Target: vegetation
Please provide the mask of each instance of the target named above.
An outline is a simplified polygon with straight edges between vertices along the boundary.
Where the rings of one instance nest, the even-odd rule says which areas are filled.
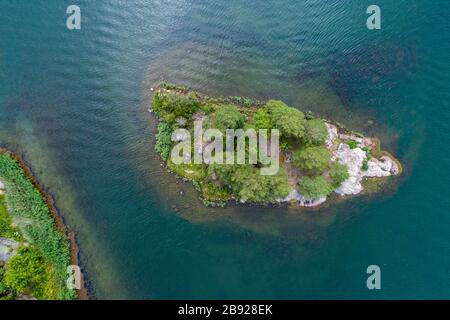
[[[302,195],[307,199],[316,199],[327,196],[332,190],[331,186],[327,181],[324,176],[320,175],[321,176],[308,177],[310,176],[303,176],[300,181],[299,186],[299,190]]]
[[[66,288],[67,268],[70,263],[70,254],[68,241],[63,234],[57,228],[48,207],[39,191],[26,176],[20,164],[8,153],[0,153],[0,178],[7,186],[7,195],[6,199],[9,216],[17,223],[18,230],[13,232],[19,232],[23,240],[31,244],[29,249],[22,249],[19,256],[6,265],[2,285],[8,287],[12,285],[9,289],[17,293],[29,293],[36,294],[36,298],[49,299],[71,299],[75,297],[75,291]],[[34,266],[37,260],[46,271],[41,274],[46,280],[41,287],[35,285],[35,280],[41,275],[35,274],[31,277],[29,273],[23,274],[15,271],[15,266],[25,265],[29,267],[28,272],[34,270],[40,274],[42,270]],[[3,224],[2,232],[11,232]]]
[[[236,106],[226,105],[219,109],[216,113],[216,120],[215,124],[217,129],[224,131],[227,129],[234,129],[243,128],[245,120],[245,116],[239,112]]]
[[[347,140],[346,143],[350,148],[351,149],[356,149],[358,146],[358,142],[354,140]]]
[[[171,125],[165,122],[161,122],[158,126],[158,132],[156,138],[155,150],[159,153],[164,160],[168,160],[171,150],[171,143],[172,145],[171,137],[173,130]]]
[[[305,135],[303,140],[306,145],[313,146],[320,146],[324,144],[328,136],[328,132],[324,122],[322,119],[314,119],[306,121],[305,126]]]
[[[199,102],[195,96],[196,95],[183,95],[172,93],[162,95],[164,94],[155,94],[153,106],[153,110],[165,121],[169,123],[173,123],[179,117],[183,117],[188,118],[192,116],[199,108]]]
[[[266,105],[266,107],[271,117],[272,122],[274,127],[280,130],[282,136],[289,138],[303,138],[305,131],[305,119],[304,114],[300,111],[294,108],[287,106],[284,102],[276,100],[269,100]]]
[[[20,249],[19,253],[11,258],[6,265],[4,276],[4,282],[5,286],[17,292],[24,293],[28,293],[37,298],[45,298],[45,285],[47,281],[47,272],[45,268],[45,262],[42,256],[38,250],[34,248],[24,248],[26,247]]]
[[[285,197],[294,189],[298,191],[307,199],[317,199],[328,195],[349,178],[348,167],[331,159],[331,152],[325,145],[328,135],[328,131],[325,121],[308,112],[306,118],[304,113],[278,100],[270,100],[265,103],[253,99],[237,97],[223,98],[215,98],[203,96],[186,88],[164,83],[155,91],[153,109],[161,121],[158,130],[156,149],[171,170],[184,179],[190,180],[201,194],[205,204],[222,206],[227,200],[234,199],[245,202],[263,204],[274,203]],[[193,138],[194,120],[203,120],[203,129],[216,128],[223,132],[227,129],[278,129],[280,133],[281,163],[277,174],[270,176],[261,175],[260,170],[263,165],[258,153],[259,162],[255,164],[175,164],[169,159],[170,151],[176,142],[171,141],[172,131],[178,128],[185,128]],[[357,148],[359,142],[352,140],[346,140],[350,148]],[[368,159],[373,150],[366,148]],[[251,148],[246,145],[246,153],[250,154]],[[199,152],[192,147],[191,154]],[[338,125],[339,130],[346,130],[342,126]],[[284,159],[292,159],[291,164]]]
[[[259,109],[254,115],[252,122],[256,130],[263,129],[269,129],[273,127],[269,113],[265,110],[263,109]]]
[[[335,162],[331,165],[329,173],[332,183],[331,181],[333,188],[338,188],[343,182],[349,178],[349,175],[348,168],[346,165],[339,162]]]
[[[301,169],[306,173],[310,175],[316,175],[321,174],[324,170],[328,168],[331,158],[330,152],[326,148],[322,146],[317,146],[315,147],[308,147],[298,150],[294,155],[293,161],[296,166]]]

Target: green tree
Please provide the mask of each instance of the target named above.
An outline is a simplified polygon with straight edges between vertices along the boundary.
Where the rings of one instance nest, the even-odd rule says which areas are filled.
[[[274,127],[281,131],[281,135],[290,138],[303,138],[305,131],[305,118],[303,113],[295,108],[291,108],[281,101],[275,100],[269,100],[266,105],[268,111],[271,117],[272,122]]]
[[[317,199],[328,195],[331,191],[331,187],[324,177],[321,175],[312,177],[304,176],[300,179],[299,188],[299,192],[307,199]]]
[[[216,114],[216,127],[221,130],[243,128],[245,121],[245,116],[239,112],[236,106],[227,105],[219,108]]]
[[[243,166],[239,166],[233,174],[232,179],[233,193],[241,200],[247,202],[262,203],[264,204],[273,202],[277,199],[286,197],[289,193],[291,189],[288,183],[287,175],[284,169],[280,168],[277,174],[272,176],[266,176],[261,174],[259,169],[250,165]]]
[[[333,162],[331,166],[329,173],[332,183],[333,188],[338,188],[343,182],[349,178],[349,175],[348,168],[346,165],[339,162]]]
[[[325,142],[328,136],[328,132],[324,122],[322,119],[314,119],[306,121],[305,126],[305,134],[303,139],[306,145],[313,146],[323,145]]]
[[[315,147],[307,147],[297,151],[298,152],[294,153],[293,161],[296,166],[304,171],[308,174],[312,175],[316,175],[321,174],[324,170],[328,168],[331,158],[331,154],[326,148],[321,146]]]
[[[272,127],[270,116],[267,111],[263,109],[259,109],[254,115],[252,122],[252,123],[257,130],[260,129],[265,129],[270,130]]]

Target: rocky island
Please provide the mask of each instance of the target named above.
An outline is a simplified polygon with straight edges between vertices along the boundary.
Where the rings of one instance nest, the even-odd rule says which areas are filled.
[[[222,206],[231,200],[262,205],[284,203],[305,207],[319,207],[333,194],[337,197],[356,195],[374,189],[369,184],[377,184],[401,173],[401,164],[395,157],[380,149],[380,141],[349,130],[340,124],[291,107],[278,100],[260,101],[239,97],[218,98],[208,97],[186,87],[163,83],[153,90],[153,101],[150,111],[157,115],[159,122],[155,148],[169,169],[183,179],[192,181],[206,205]],[[228,159],[237,159],[240,145],[244,161],[234,163]],[[265,139],[257,139],[248,132],[263,132]],[[274,165],[277,160],[276,170],[269,174],[262,173]],[[207,134],[210,128],[224,134]],[[232,129],[235,135],[228,136]],[[197,157],[204,161],[194,161]]]
[[[19,299],[17,300],[52,299],[73,299],[77,297],[76,291],[67,287],[66,282],[68,278],[67,267],[72,264],[74,258],[71,254],[74,249],[68,238],[51,200],[42,190],[36,182],[21,158],[4,149],[0,149],[0,300]]]

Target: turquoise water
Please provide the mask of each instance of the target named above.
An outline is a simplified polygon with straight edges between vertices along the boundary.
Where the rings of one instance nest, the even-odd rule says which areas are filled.
[[[376,1],[382,10],[382,31],[369,31],[365,26],[367,1],[289,0],[285,1],[181,0],[76,1],[82,12],[82,30],[70,31],[65,28],[66,9],[73,1],[16,0],[0,2],[0,144],[23,154],[40,180],[54,197],[64,219],[76,231],[81,251],[81,263],[93,298],[287,298],[388,298],[450,298],[450,209],[448,188],[450,163],[448,143],[450,87],[450,4],[446,1]],[[405,166],[404,175],[376,197],[361,197],[318,211],[308,212],[278,208],[231,206],[225,209],[204,209],[189,185],[178,183],[161,167],[153,147],[156,120],[148,113],[149,87],[163,79],[189,85],[206,93],[218,95],[244,95],[263,99],[273,97],[343,122],[350,127],[381,138],[386,149],[396,154]],[[372,264],[380,265],[382,273],[382,290],[374,292],[366,289],[366,267]]]

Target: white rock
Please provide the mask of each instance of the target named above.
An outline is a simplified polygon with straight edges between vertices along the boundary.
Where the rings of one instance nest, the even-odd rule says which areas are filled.
[[[335,158],[340,162],[347,165],[349,174],[350,176],[347,180],[343,182],[341,186],[334,191],[341,195],[352,195],[360,193],[362,191],[362,187],[361,183],[362,179],[362,175],[361,168],[366,157],[366,153],[360,148],[351,149],[347,144],[341,143],[335,153]]]
[[[351,149],[347,144],[342,143],[334,154],[334,159],[348,166],[350,177],[345,181],[344,181],[340,187],[334,190],[337,193],[341,195],[354,195],[359,193],[363,190],[361,182],[364,177],[386,177],[398,173],[398,167],[392,159],[386,156],[382,157],[380,160],[373,158],[367,162],[368,169],[364,171],[362,169],[363,164],[367,157],[366,153],[360,148]]]
[[[384,177],[389,176],[391,175],[390,171],[392,167],[392,161],[383,161],[385,162],[376,159],[372,159],[368,161],[368,170],[362,172],[362,175],[368,177]]]
[[[328,132],[328,136],[326,141],[325,144],[327,148],[331,148],[334,144],[335,139],[338,137],[338,131],[336,126],[332,124],[325,122],[326,127]]]
[[[5,188],[5,186],[3,182],[1,180],[0,183],[0,190],[4,190]]]

